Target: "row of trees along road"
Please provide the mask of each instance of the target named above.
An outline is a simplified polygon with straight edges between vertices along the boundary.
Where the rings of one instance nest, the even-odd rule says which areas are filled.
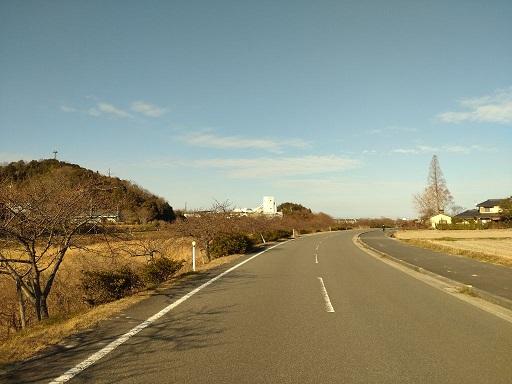
[[[151,259],[158,249],[150,240],[137,242],[122,228],[116,227],[115,233],[110,233],[109,228],[103,224],[101,218],[105,212],[111,212],[119,206],[119,197],[115,194],[117,186],[92,172],[76,172],[67,166],[52,166],[60,164],[42,163],[51,168],[41,172],[37,168],[42,164],[33,164],[29,169],[35,171],[21,177],[20,171],[28,168],[21,165],[12,172],[0,173],[0,274],[11,279],[16,288],[21,327],[26,328],[28,305],[39,322],[49,317],[48,299],[58,272],[68,251],[73,248],[85,249],[90,252],[95,251],[87,246],[91,240],[92,233],[106,240],[113,234],[117,240],[127,240],[126,244],[134,245],[131,250],[124,250],[132,256],[147,256]],[[181,218],[166,227],[172,236],[196,239],[208,263],[211,258],[211,248],[217,238],[241,235],[264,239],[276,239],[285,235],[293,228],[303,232],[329,228],[335,223],[329,215],[312,213],[310,209],[294,203],[284,203],[280,208],[284,213],[284,218],[245,217],[232,214],[229,202],[216,203],[212,208],[186,218]],[[112,253],[124,251],[110,248]]]
[[[11,277],[16,286],[19,305],[21,325],[25,327],[25,302],[32,305],[38,320],[47,319],[49,315],[47,301],[60,266],[68,250],[73,247],[81,247],[83,238],[88,234],[95,232],[100,224],[96,213],[112,209],[111,202],[102,191],[105,187],[88,178],[71,183],[69,178],[60,176],[58,171],[47,175],[32,177],[20,183],[14,183],[5,179],[0,181],[0,274],[5,274]]]

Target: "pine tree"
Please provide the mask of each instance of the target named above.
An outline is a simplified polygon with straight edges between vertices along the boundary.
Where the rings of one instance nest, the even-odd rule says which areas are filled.
[[[447,186],[446,181],[441,170],[437,156],[433,155],[430,165],[427,185],[422,194],[416,194],[414,197],[416,208],[422,218],[430,217],[443,212],[450,206],[453,204],[453,198]]]

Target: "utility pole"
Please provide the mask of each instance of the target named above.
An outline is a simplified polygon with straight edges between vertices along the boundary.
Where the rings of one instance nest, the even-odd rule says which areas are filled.
[[[52,153],[54,154],[54,160],[58,159],[57,158],[57,155],[58,151],[56,150],[55,149]]]

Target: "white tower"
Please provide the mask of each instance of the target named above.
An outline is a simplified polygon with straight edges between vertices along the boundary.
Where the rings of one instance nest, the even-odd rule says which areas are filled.
[[[268,214],[275,215],[277,212],[277,208],[275,200],[273,196],[264,196],[263,199],[263,214]]]

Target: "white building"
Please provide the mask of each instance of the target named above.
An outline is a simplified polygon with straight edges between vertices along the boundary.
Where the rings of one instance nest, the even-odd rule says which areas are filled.
[[[444,214],[444,213],[440,213],[436,215],[431,217],[429,220],[432,228],[435,229],[436,229],[438,225],[443,224],[451,224],[452,220],[453,219],[449,216]]]
[[[264,196],[263,199],[263,214],[266,214],[273,215],[277,214],[277,207],[276,202],[273,196]]]
[[[277,212],[277,205],[274,196],[264,196],[262,204],[254,208],[237,208],[233,210],[233,212],[244,215],[256,214],[260,214],[272,216],[282,216],[283,213]]]

